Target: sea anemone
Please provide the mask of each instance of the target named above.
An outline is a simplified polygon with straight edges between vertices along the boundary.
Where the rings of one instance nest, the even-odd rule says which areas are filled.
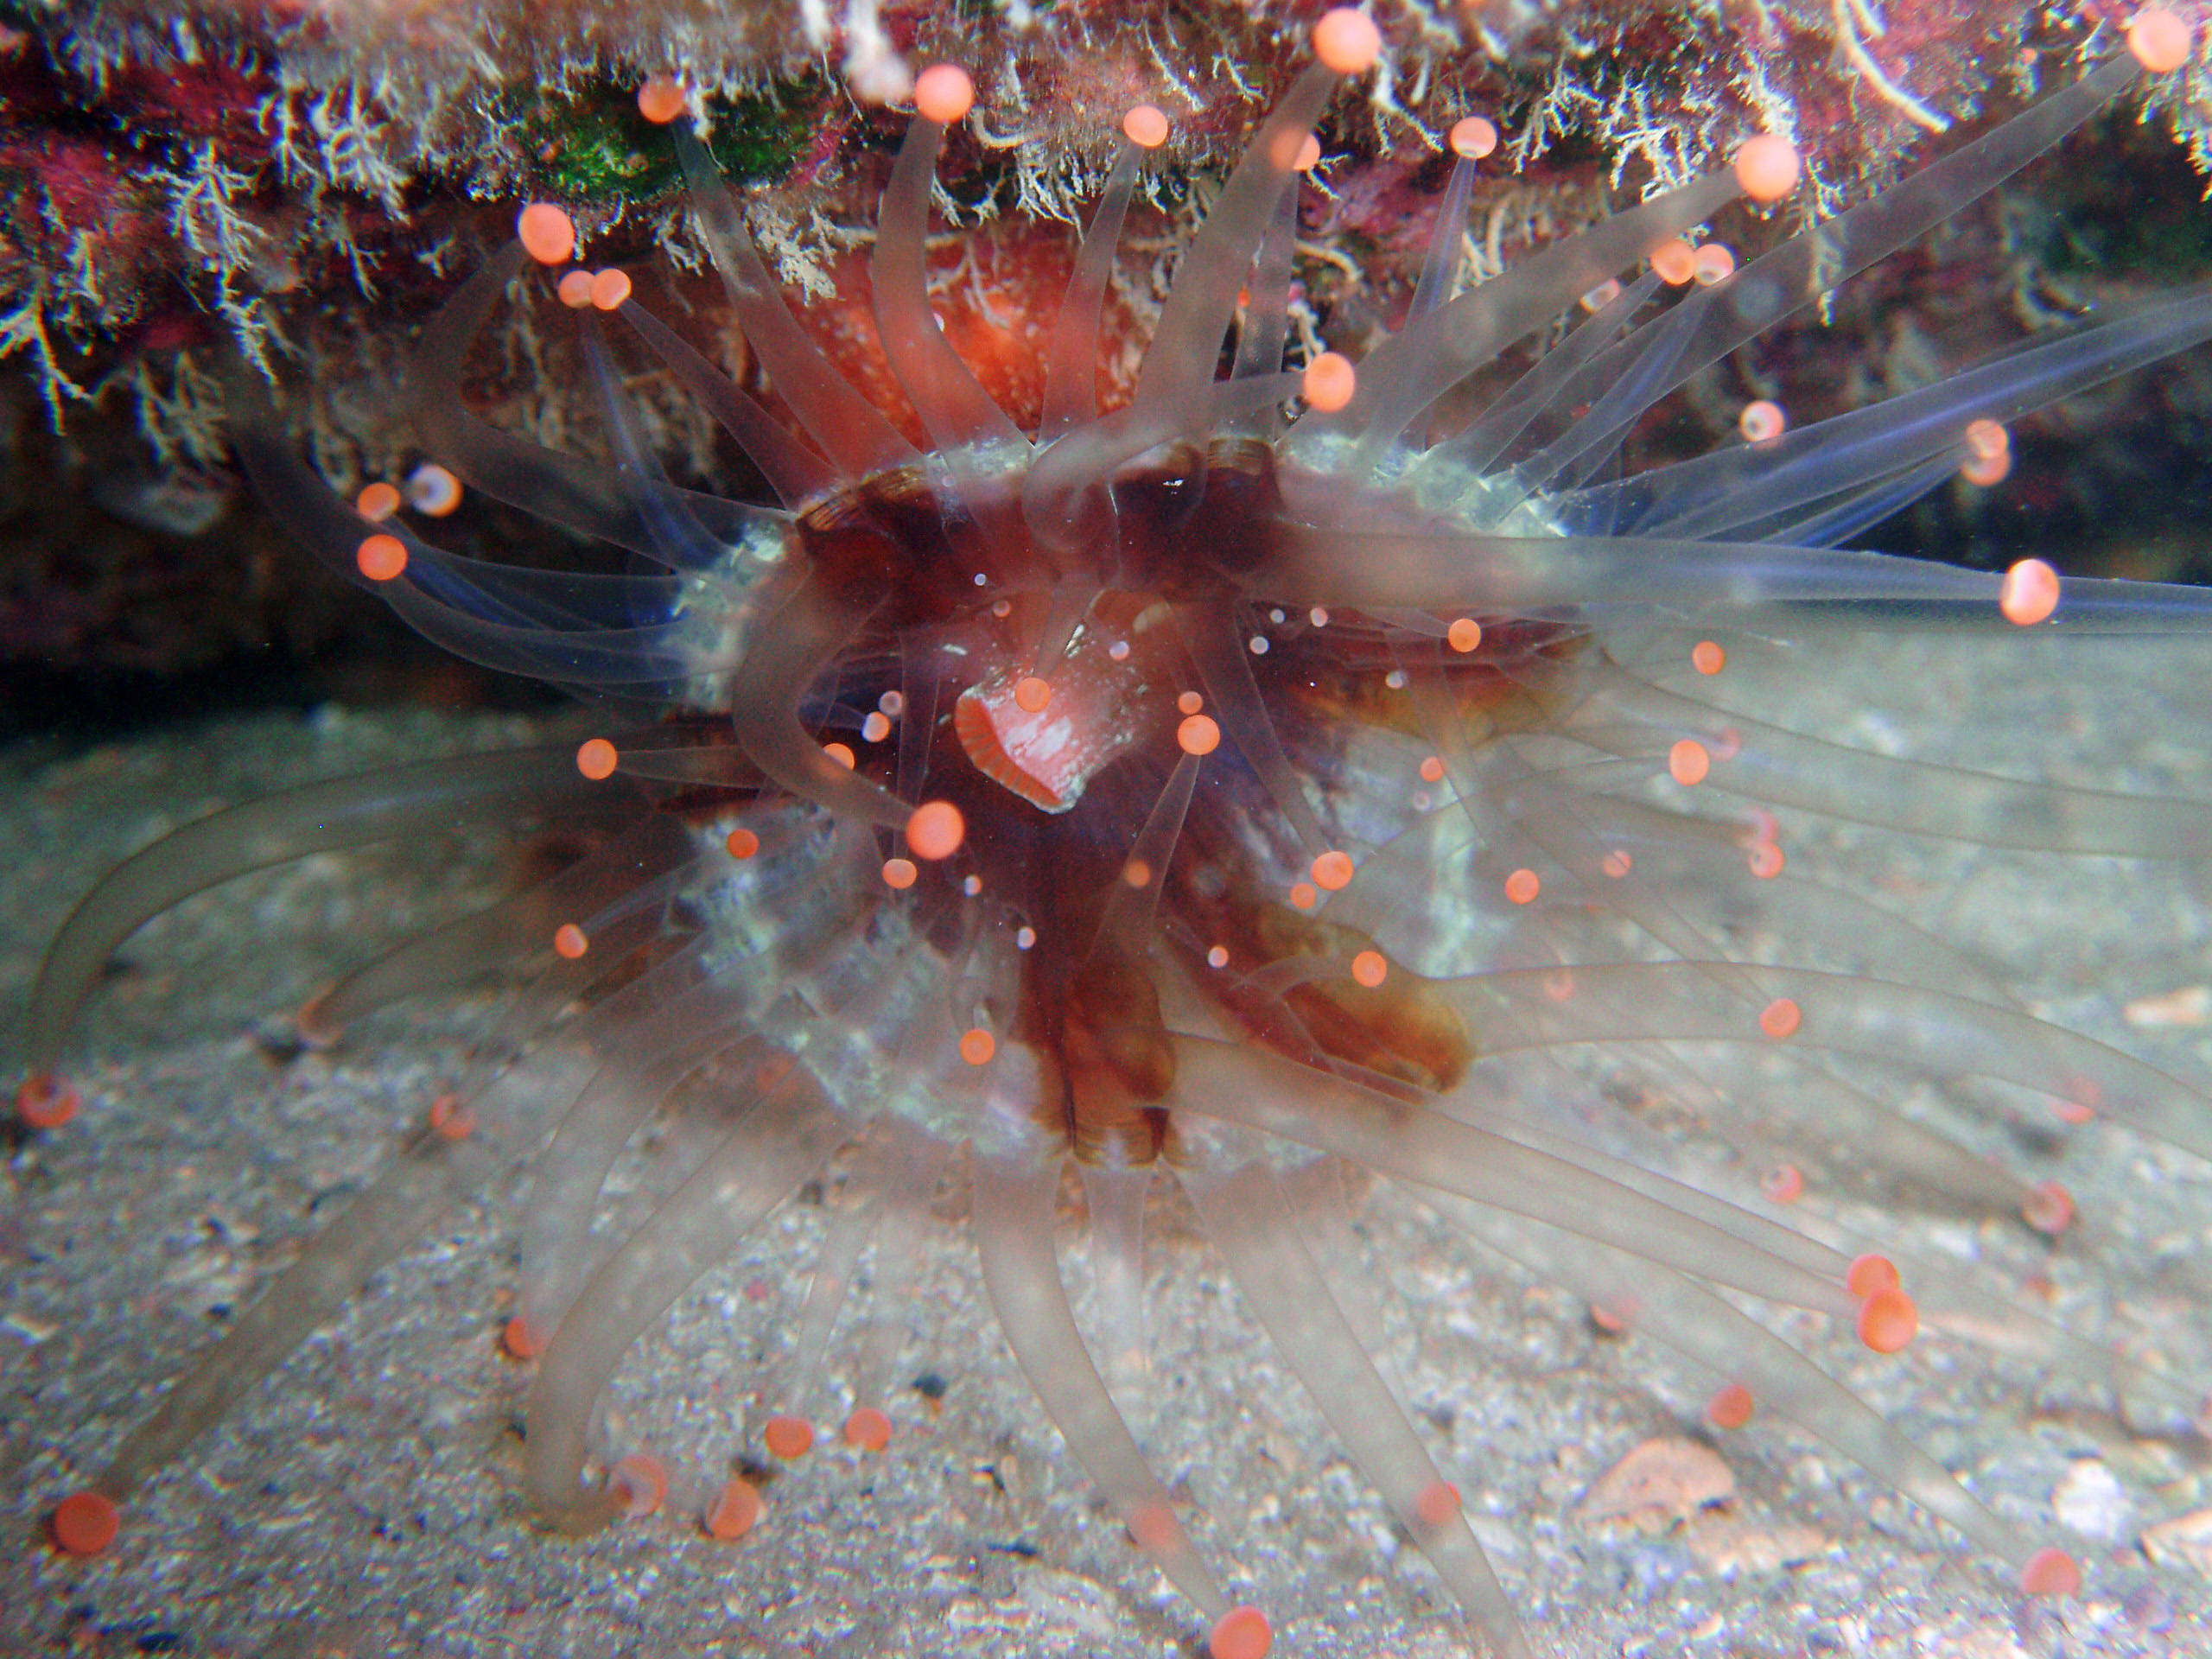
[[[412,412],[442,470],[416,480],[424,514],[461,485],[640,557],[659,574],[579,574],[465,557],[398,518],[397,492],[346,503],[289,449],[242,377],[238,448],[257,486],[317,557],[473,661],[596,700],[603,734],[580,747],[425,762],[284,794],[193,823],[111,873],[76,909],[43,965],[20,1109],[42,1128],[78,1105],[60,1071],[71,1020],[133,930],[187,894],[310,854],[460,824],[555,826],[581,856],[480,912],[358,969],[300,1016],[316,1044],[396,1001],[489,976],[514,987],[454,1088],[379,1179],[196,1362],[51,1529],[67,1551],[105,1548],[140,1482],[189,1446],[435,1218],[521,1162],[530,1179],[510,1348],[532,1364],[526,1500],[544,1523],[586,1532],[673,1502],[736,1535],[760,1514],[741,1473],[664,1468],[601,1409],[625,1353],[803,1189],[831,1199],[807,1303],[744,1440],[786,1464],[808,1452],[846,1293],[874,1243],[868,1327],[849,1377],[844,1437],[880,1452],[918,1232],[942,1183],[964,1176],[982,1283],[1022,1372],[1093,1484],[1141,1549],[1205,1616],[1214,1659],[1256,1659],[1273,1638],[1261,1610],[1234,1604],[1143,1447],[1149,1400],[1141,1259],[1147,1204],[1179,1192],[1247,1308],[1493,1653],[1525,1651],[1510,1600],[1382,1349],[1375,1294],[1348,1244],[1354,1200],[1380,1179],[1719,1384],[1707,1412],[1732,1432],[1758,1414],[1790,1421],[1955,1528],[2031,1593],[2067,1594],[2082,1573],[2068,1553],[1994,1511],[1806,1348],[1807,1313],[1898,1355],[1924,1325],[2186,1424],[2199,1391],[2101,1338],[2071,1332],[2004,1277],[1868,1237],[1850,1198],[2005,1217],[2022,1236],[2079,1236],[2073,1197],[1991,1152],[1988,1082],[2211,1157],[2212,1115],[2190,1084],[2041,1016],[1968,946],[1850,875],[1834,825],[1954,842],[2033,868],[2046,855],[2188,861],[2212,844],[2212,805],[1895,758],[1760,718],[1761,679],[1840,640],[2202,632],[2212,607],[2194,589],[2069,579],[2029,560],[1999,578],[1843,544],[1961,473],[1981,487],[2004,477],[2008,423],[2212,336],[2212,296],[2191,293],[2040,341],[1853,414],[1792,428],[1763,399],[1743,411],[1743,443],[1622,479],[1605,473],[1630,429],[1690,378],[1939,224],[2174,60],[2164,13],[2121,54],[1869,200],[1742,264],[1688,238],[1745,195],[1790,193],[1795,151],[1776,137],[1456,293],[1470,188],[1494,137],[1470,124],[1402,330],[1354,363],[1333,351],[1285,370],[1302,150],[1376,34],[1359,12],[1332,12],[1182,256],[1126,406],[1101,410],[1101,306],[1124,216],[1167,123],[1133,111],[1046,347],[1039,429],[1020,428],[951,347],[931,311],[924,255],[935,166],[969,79],[948,64],[917,83],[871,266],[883,359],[927,435],[921,448],[828,366],[768,271],[675,88],[641,105],[670,134],[695,219],[779,410],[725,378],[633,296],[628,276],[577,269],[568,215],[547,203],[454,296],[419,342]],[[569,304],[604,406],[611,466],[523,441],[470,410],[464,365],[532,261]],[[745,505],[670,481],[625,391],[603,314],[735,439],[778,499]],[[1097,1271],[1088,1340],[1064,1285],[1053,1231],[1071,1171]],[[1588,314],[1471,418],[1439,401],[1529,337]]]

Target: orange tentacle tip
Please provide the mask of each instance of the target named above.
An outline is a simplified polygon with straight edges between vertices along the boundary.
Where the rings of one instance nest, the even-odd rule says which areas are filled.
[[[1353,959],[1351,968],[1352,977],[1361,986],[1370,988],[1378,988],[1386,981],[1389,970],[1388,960],[1378,951],[1370,950],[1359,952]]]
[[[533,1332],[524,1317],[518,1314],[510,1318],[501,1330],[499,1344],[503,1352],[510,1358],[518,1361],[534,1360],[542,1351],[543,1342]]]
[[[1878,1254],[1868,1253],[1856,1257],[1848,1268],[1845,1280],[1846,1287],[1853,1295],[1865,1299],[1880,1292],[1902,1287],[1902,1276],[1891,1259]]]
[[[33,1128],[51,1129],[67,1124],[79,1114],[82,1104],[80,1093],[74,1086],[50,1073],[35,1073],[24,1078],[16,1093],[17,1113],[25,1123]]]
[[[683,85],[672,75],[661,74],[651,77],[643,83],[638,93],[638,108],[646,122],[658,125],[671,124],[686,111],[689,105],[689,95]]]
[[[576,753],[576,766],[582,776],[594,781],[602,780],[613,775],[619,763],[619,752],[613,741],[601,738],[594,738],[581,744]]]
[[[2018,562],[2007,570],[1999,588],[1999,609],[2007,620],[2019,626],[2034,626],[2049,619],[2056,610],[2060,595],[2060,580],[2054,568],[2038,558]]]
[[[1672,238],[1654,248],[1649,257],[1653,271],[1669,286],[1680,287],[1691,283],[1697,273],[1696,250],[1681,238]]]
[[[1766,1005],[1758,1016],[1759,1028],[1765,1036],[1779,1040],[1795,1034],[1802,1025],[1802,1009],[1793,999],[1778,998]]]
[[[1756,1401],[1750,1389],[1740,1383],[1729,1383],[1716,1392],[1707,1403],[1706,1416],[1714,1426],[1725,1429],[1739,1429],[1751,1421],[1756,1412]]]
[[[880,1453],[887,1448],[893,1435],[893,1424],[886,1413],[877,1408],[863,1407],[855,1410],[843,1424],[842,1437],[848,1445],[860,1450]]]
[[[1350,855],[1339,850],[1329,850],[1313,859],[1310,870],[1313,880],[1323,890],[1332,892],[1340,891],[1350,884],[1355,874],[1355,865]]]
[[[618,1460],[608,1478],[608,1489],[624,1516],[639,1520],[657,1512],[665,1502],[669,1483],[665,1466],[657,1459],[645,1453],[632,1453]]]
[[[1349,358],[1332,351],[1325,351],[1314,357],[1307,365],[1302,375],[1302,394],[1313,410],[1331,413],[1343,409],[1351,403],[1357,389],[1357,371]]]
[[[2068,1230],[2077,1217],[2075,1204],[2069,1188],[2056,1179],[2041,1181],[2031,1188],[2022,1205],[2023,1217],[2033,1230],[2054,1237]]]
[[[794,1460],[805,1455],[813,1446],[815,1437],[814,1427],[804,1418],[791,1414],[779,1414],[769,1419],[763,1430],[763,1442],[772,1455],[785,1460]]]
[[[467,1140],[477,1128],[474,1114],[456,1093],[444,1093],[435,1097],[429,1109],[428,1117],[430,1128],[442,1139],[450,1141]]]
[[[588,937],[582,927],[573,923],[563,924],[556,930],[552,943],[556,954],[567,960],[579,960],[587,954],[589,947]]]
[[[1881,1290],[1864,1299],[1856,1325],[1862,1344],[1877,1353],[1889,1354],[1899,1353],[1911,1344],[1918,1330],[1917,1307],[1912,1298],[1898,1287]]]
[[[54,1545],[61,1552],[78,1558],[97,1555],[107,1550],[119,1535],[121,1519],[118,1505],[105,1494],[87,1488],[64,1497],[48,1517],[48,1531]]]
[[[962,1034],[957,1046],[961,1058],[970,1065],[980,1067],[988,1063],[995,1055],[996,1039],[989,1031],[974,1027]]]
[[[2193,50],[2193,33],[2189,24],[2175,13],[2164,8],[2150,8],[2139,12],[2126,25],[2128,49],[2140,65],[2152,73],[2169,73],[2188,62]]]
[[[1802,1197],[1805,1185],[1802,1172],[1794,1164],[1783,1163],[1770,1168],[1762,1174],[1759,1181],[1763,1194],[1770,1202],[1785,1205],[1794,1203]]]
[[[1471,653],[1481,645],[1484,632],[1479,622],[1471,618],[1461,617],[1453,620],[1447,628],[1446,639],[1449,647],[1455,652],[1461,654]]]
[[[565,264],[575,256],[576,235],[573,221],[565,211],[553,203],[534,202],[524,207],[517,220],[517,233],[530,257],[540,264],[550,265]]]
[[[2021,1568],[2018,1580],[2021,1590],[2030,1595],[2041,1597],[2073,1596],[2079,1594],[2083,1582],[2080,1564],[2069,1553],[2052,1545],[2038,1549]]]
[[[1727,661],[1726,649],[1714,640],[1701,640],[1694,647],[1691,655],[1693,667],[1699,674],[1708,677],[1718,675],[1725,669]]]
[[[1415,1515],[1424,1526],[1433,1530],[1444,1529],[1461,1515],[1464,1503],[1463,1496],[1455,1484],[1440,1478],[1429,1484],[1416,1496],[1414,1505]]]
[[[631,298],[632,289],[632,280],[626,272],[617,268],[607,268],[597,272],[591,277],[590,301],[594,308],[607,312],[616,311]]]
[[[1447,143],[1456,156],[1466,160],[1478,160],[1486,157],[1497,149],[1500,136],[1496,124],[1483,116],[1469,116],[1456,123],[1449,131]]]
[[[1125,113],[1122,124],[1124,134],[1132,143],[1145,149],[1157,149],[1166,143],[1170,130],[1168,118],[1158,107],[1148,104],[1141,104],[1133,107]]]
[[[712,1537],[733,1541],[747,1535],[760,1520],[765,1508],[759,1492],[749,1481],[734,1477],[726,1484],[702,1519],[704,1529]]]
[[[372,582],[381,583],[394,580],[404,572],[409,560],[408,549],[399,538],[389,533],[378,532],[364,538],[357,547],[355,559],[357,568],[364,577]]]
[[[1187,754],[1198,758],[1211,753],[1218,747],[1221,739],[1220,728],[1215,721],[1203,715],[1192,714],[1179,722],[1177,730],[1178,746]]]
[[[919,858],[933,861],[948,858],[959,849],[965,839],[965,819],[959,808],[948,800],[931,800],[918,805],[906,823],[904,833],[908,848]]]
[[[966,118],[975,101],[975,84],[967,71],[957,65],[940,62],[924,70],[915,79],[913,95],[917,111],[923,118],[948,126]]]
[[[1534,870],[1522,867],[1510,873],[1504,882],[1504,894],[1510,902],[1522,906],[1531,904],[1539,897],[1541,888],[1541,878]]]
[[[733,859],[742,861],[749,859],[758,854],[761,844],[759,836],[753,830],[741,826],[730,831],[725,840],[725,849]]]
[[[1379,29],[1371,18],[1355,7],[1336,7],[1324,13],[1313,28],[1312,41],[1316,58],[1324,65],[1338,74],[1357,74],[1372,67],[1380,54],[1382,42]]]
[[[1796,145],[1778,134],[1763,134],[1750,140],[1737,152],[1732,168],[1738,186],[1753,200],[1766,205],[1780,200],[1794,191],[1802,172],[1802,158]]]
[[[399,490],[388,481],[378,480],[365,486],[356,497],[355,506],[360,516],[372,522],[383,522],[399,510],[403,501]]]
[[[1694,786],[1704,780],[1709,773],[1711,753],[1703,744],[1694,739],[1684,738],[1676,741],[1669,749],[1668,771],[1675,782],[1685,786]]]
[[[1234,1607],[1216,1622],[1208,1637],[1207,1659],[1266,1659],[1273,1646],[1273,1628],[1261,1610],[1247,1604]]]

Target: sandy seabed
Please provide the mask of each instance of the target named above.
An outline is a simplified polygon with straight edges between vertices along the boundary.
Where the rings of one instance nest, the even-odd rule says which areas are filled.
[[[197,898],[131,939],[77,1040],[84,1116],[17,1148],[0,1237],[0,1651],[273,1655],[1163,1656],[1195,1654],[1203,1624],[1126,1541],[1034,1403],[990,1317],[957,1198],[930,1242],[900,1375],[944,1385],[894,1390],[893,1449],[874,1458],[830,1445],[769,1484],[766,1522],[741,1544],[718,1543],[677,1509],[579,1541],[534,1529],[520,1497],[518,1425],[529,1375],[494,1345],[513,1297],[520,1173],[452,1215],[131,1503],[116,1548],[86,1563],[45,1547],[42,1516],[94,1473],[175,1373],[380,1164],[461,1065],[493,1006],[488,995],[427,1002],[368,1020],[331,1052],[286,1058],[287,1014],[346,965],[497,894],[509,865],[498,842],[452,840],[313,857]],[[2212,1585],[2185,1565],[2147,1565],[2141,1529],[2212,1505],[2204,1447],[2139,1433],[2093,1395],[1936,1335],[1898,1361],[1875,1360],[1808,1315],[1786,1325],[2003,1513],[2071,1548],[2088,1563],[2082,1599],[2030,1604],[2000,1567],[1794,1428],[1766,1421],[1715,1440],[1738,1486],[1732,1506],[1659,1536],[1588,1524],[1576,1512],[1593,1479],[1646,1440],[1702,1435],[1698,1409],[1715,1383],[1640,1339],[1602,1337],[1572,1298],[1529,1282],[1395,1197],[1377,1195],[1361,1230],[1406,1385],[1540,1652],[1569,1656],[2034,1656],[2212,1652]],[[1467,1651],[1443,1592],[1268,1350],[1203,1240],[1162,1204],[1149,1262],[1156,1419],[1147,1444],[1232,1593],[1269,1611],[1281,1656],[1435,1658]],[[1920,639],[1738,657],[1726,695],[1835,741],[2063,781],[2212,798],[2212,704],[2200,645],[2097,645],[2083,661],[2045,639]],[[404,759],[570,734],[561,722],[331,710],[223,721],[87,751],[33,746],[0,755],[0,1058],[12,1058],[36,958],[67,908],[105,867],[170,826],[274,788]],[[1835,871],[2000,965],[2042,1013],[2200,1082],[2212,1077],[2205,1028],[2129,1029],[2126,1005],[2212,982],[2212,918],[2197,872],[2171,866],[1998,856],[1783,816],[1794,871]],[[1977,1255],[2004,1281],[2045,1280],[2057,1311],[2087,1333],[2158,1349],[2183,1373],[2211,1377],[2212,1169],[2099,1123],[2045,1157],[1993,1122],[1986,1143],[2023,1169],[2065,1179],[2086,1220],[2055,1252],[2018,1225],[1948,1216],[1847,1217],[1921,1252]],[[751,1380],[789,1338],[823,1213],[789,1205],[630,1357],[615,1386],[610,1426],[697,1483],[729,1467]],[[1086,1283],[1079,1227],[1065,1236],[1071,1286]],[[1988,1095],[1992,1120],[2027,1109]]]

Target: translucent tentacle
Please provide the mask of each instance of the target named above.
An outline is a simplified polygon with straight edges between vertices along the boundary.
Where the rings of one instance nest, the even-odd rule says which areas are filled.
[[[679,122],[671,132],[691,192],[693,215],[748,340],[774,386],[813,442],[834,462],[848,482],[918,461],[918,454],[885,418],[838,374],[794,319],[750,237],[727,185],[699,140]]]
[[[649,499],[688,511],[721,543],[737,543],[770,517],[763,509],[662,484],[651,487],[633,484],[597,464],[546,448],[497,429],[470,412],[461,391],[465,353],[505,289],[524,268],[524,257],[518,244],[506,247],[459,289],[425,328],[416,356],[408,413],[429,447],[466,482],[491,497],[586,534],[652,556],[654,539],[640,510]],[[245,375],[233,375],[230,385],[231,397],[250,411],[266,405],[266,395]]]
[[[700,1276],[720,1262],[752,1229],[823,1165],[848,1129],[802,1070],[797,1068],[591,1278],[543,1356],[529,1399],[525,1478],[531,1501],[550,1523],[570,1532],[594,1531],[613,1518],[615,1503],[607,1492],[587,1493],[581,1484],[591,1412],[628,1349]]]
[[[577,774],[571,748],[548,747],[412,764],[283,792],[186,824],[115,867],[79,903],[47,950],[27,1019],[29,1061],[35,1073],[53,1069],[71,1022],[88,996],[114,948],[145,922],[194,893],[242,874],[321,852],[552,812],[613,806],[606,790]]]
[[[802,507],[832,493],[839,480],[834,469],[803,442],[784,429],[760,405],[634,299],[621,305],[619,314],[742,448],[785,507]]]
[[[886,358],[940,454],[950,452],[959,467],[970,450],[995,448],[1026,455],[1031,445],[947,342],[929,303],[924,252],[934,168],[946,129],[938,122],[918,115],[910,123],[878,211],[876,243],[870,264],[874,309]]]
[[[1110,281],[1122,226],[1140,173],[1143,151],[1125,141],[1081,245],[1046,354],[1046,380],[1038,442],[1045,445],[1094,420],[1097,412],[1096,385],[1103,302]]]
[[[315,1001],[316,1023],[338,1030],[394,1001],[474,976],[527,950],[543,948],[558,925],[590,916],[612,893],[631,891],[635,877],[649,881],[689,862],[696,853],[690,837],[677,823],[657,813],[556,875],[488,908],[418,937],[348,976]]]
[[[1496,1575],[1468,1526],[1456,1491],[1443,1478],[1373,1366],[1311,1258],[1274,1179],[1262,1164],[1245,1163],[1233,1169],[1178,1169],[1179,1179],[1193,1199],[1210,1236],[1226,1259],[1243,1296],[1367,1478],[1437,1569],[1457,1601],[1472,1616],[1498,1659],[1522,1659],[1529,1651]]]
[[[1140,1546],[1183,1594],[1212,1619],[1225,1614],[1230,1605],[1175,1517],[1167,1492],[1151,1471],[1095,1369],[1069,1309],[1052,1245],[1054,1213],[1061,1172],[1057,1159],[1027,1167],[980,1155],[974,1160],[974,1225],[987,1290],[1018,1363],[1074,1455]]]

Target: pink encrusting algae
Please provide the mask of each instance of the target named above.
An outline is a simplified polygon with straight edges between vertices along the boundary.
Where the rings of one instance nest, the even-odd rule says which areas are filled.
[[[1158,314],[1132,396],[1101,408],[1101,315],[1135,193],[1171,134],[1157,106],[1134,107],[1046,345],[1037,429],[1017,425],[942,332],[930,302],[925,245],[938,156],[976,86],[960,67],[923,69],[875,226],[871,302],[885,367],[927,438],[922,448],[826,366],[688,118],[683,87],[657,77],[639,95],[690,181],[691,210],[774,402],[721,377],[616,269],[587,273],[561,207],[521,213],[518,238],[452,296],[419,341],[413,414],[436,460],[410,479],[404,505],[426,518],[453,512],[465,490],[628,551],[665,574],[594,575],[494,563],[441,548],[366,495],[349,506],[278,437],[263,387],[241,375],[234,391],[254,482],[314,554],[426,634],[487,668],[528,674],[605,701],[608,733],[561,749],[435,761],[275,797],[189,824],[135,856],[79,905],[34,991],[26,1123],[59,1128],[79,1106],[62,1048],[112,949],[150,916],[234,874],[454,823],[588,826],[590,850],[493,910],[450,924],[353,973],[303,1011],[305,1033],[329,1036],[397,999],[506,974],[521,979],[474,1074],[430,1106],[423,1134],[171,1389],[87,1491],[55,1497],[60,1548],[94,1554],[137,1486],[187,1450],[366,1278],[517,1162],[529,1168],[518,1308],[503,1344],[531,1367],[523,1489],[535,1514],[573,1533],[679,1505],[720,1539],[774,1518],[751,1480],[620,1444],[601,1399],[626,1351],[781,1205],[834,1171],[840,1192],[787,1362],[758,1381],[758,1444],[781,1465],[815,1456],[818,1420],[867,1455],[899,1456],[884,1391],[910,1287],[911,1242],[943,1180],[964,1170],[982,1277],[1015,1360],[1099,1497],[1200,1615],[1211,1659],[1261,1659],[1277,1643],[1266,1608],[1239,1603],[1141,1446],[1144,1217],[1155,1183],[1182,1192],[1241,1299],[1491,1652],[1526,1651],[1510,1599],[1477,1541],[1460,1488],[1372,1350],[1355,1264],[1329,1247],[1346,1171],[1384,1179],[1483,1244],[1719,1380],[1702,1408],[1714,1427],[1754,1434],[1792,1423],[1955,1528],[2028,1594],[2078,1591],[2082,1568],[2068,1553],[1994,1511],[1844,1382],[1745,1305],[1834,1321],[1874,1357],[1907,1353],[1926,1327],[2030,1353],[2088,1388],[2128,1386],[2185,1414],[2196,1388],[2071,1332],[1996,1278],[1893,1254],[1818,1213],[1821,1172],[1882,1173],[2054,1238],[2073,1230],[2068,1189],[2029,1179],[1898,1106],[1895,1080],[1968,1077],[2091,1101],[2111,1121],[2200,1157],[2212,1156],[2212,1112],[2198,1089],[2039,1017],[1958,947],[1874,898],[1821,879],[1776,810],[2031,855],[2189,859],[2212,839],[2212,804],[2018,780],[1847,748],[1721,700],[1739,669],[1781,640],[1901,630],[2070,634],[2212,632],[2212,602],[2198,591],[2065,580],[2039,560],[2002,577],[1901,560],[1844,545],[1955,475],[1991,486],[2009,426],[2055,401],[2212,339],[2212,296],[2183,293],[1952,375],[1878,405],[1794,426],[1769,400],[1742,411],[1741,443],[1624,479],[1608,464],[1635,423],[1698,372],[1941,223],[2115,101],[2188,59],[2185,26],[2144,13],[2121,52],[1873,199],[1741,263],[1700,227],[1745,199],[1782,203],[1799,187],[1794,145],[1751,137],[1731,165],[1624,209],[1501,276],[1459,282],[1472,182],[1498,147],[1489,123],[1462,123],[1431,249],[1403,327],[1355,358],[1292,349],[1299,214],[1314,132],[1346,79],[1376,68],[1376,25],[1348,7],[1314,25],[1313,57],[1214,197]],[[537,445],[480,418],[462,394],[465,363],[505,296],[558,286],[541,327],[573,327],[603,403],[612,466]],[[626,389],[621,353],[640,354],[694,395],[745,452],[775,499],[758,505],[680,487],[666,477]],[[1052,1230],[1071,1169],[1085,1195],[1110,1352],[1081,1334],[1062,1281]],[[1680,1160],[1617,1102],[1623,1079],[1693,1105],[1740,1167]],[[817,1419],[839,1313],[873,1243],[873,1292],[847,1410]],[[1438,401],[1529,336],[1573,322],[1516,384],[1463,424]],[[653,1126],[712,1100],[702,1131],[652,1141]],[[609,1172],[634,1144],[642,1179],[618,1198]]]

